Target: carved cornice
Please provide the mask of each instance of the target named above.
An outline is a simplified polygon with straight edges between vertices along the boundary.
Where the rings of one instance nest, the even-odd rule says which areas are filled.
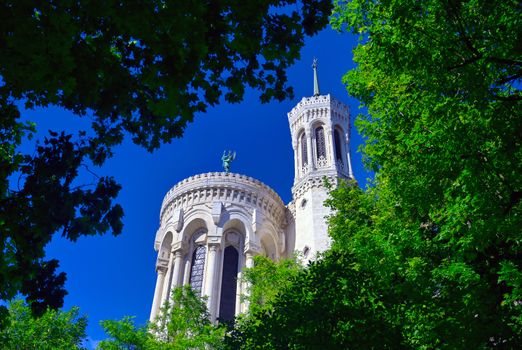
[[[172,253],[177,254],[175,255],[181,254],[181,255],[185,252],[186,248],[186,243],[185,245],[183,241],[178,241],[180,242],[174,242],[172,245],[171,249]]]
[[[208,246],[209,253],[210,252],[217,252],[221,247],[221,243],[217,242],[209,242],[207,246]]]
[[[257,244],[253,242],[250,241],[245,243],[244,253],[247,254],[257,255],[261,253],[262,251],[261,247]]]
[[[337,186],[339,177],[337,173],[325,172],[327,173],[315,173],[311,175],[306,176],[297,182],[292,188],[292,193],[294,201],[304,195],[304,193],[313,188],[325,188],[324,181],[324,177],[335,187]]]
[[[279,196],[269,187],[260,181],[248,176],[232,173],[217,172],[213,173],[208,173],[192,176],[180,182],[170,189],[164,198],[161,209],[160,216],[160,222],[163,222],[166,215],[179,208],[187,209],[196,204],[211,204],[215,202],[220,202],[224,204],[236,204],[256,208],[262,212],[273,221],[279,223],[283,223],[285,218],[285,207],[283,202]]]
[[[292,133],[297,132],[303,126],[309,125],[313,121],[321,119],[329,119],[335,124],[348,125],[349,130],[349,110],[348,106],[328,94],[319,96],[305,97],[288,113],[289,122]]]
[[[166,266],[157,266],[156,268],[156,272],[159,274],[165,275],[168,269]]]
[[[168,268],[169,260],[160,258],[158,257],[157,261],[156,262],[156,271],[158,272],[163,271],[161,272],[166,272]]]

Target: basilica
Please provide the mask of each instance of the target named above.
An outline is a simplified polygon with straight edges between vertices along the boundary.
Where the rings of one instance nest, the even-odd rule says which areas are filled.
[[[189,284],[200,296],[205,296],[212,321],[220,320],[229,321],[248,307],[239,296],[248,292],[240,277],[243,269],[253,266],[253,256],[263,255],[275,260],[291,256],[296,250],[310,260],[315,254],[328,248],[330,242],[325,218],[330,212],[323,204],[328,192],[324,185],[325,178],[335,185],[339,178],[353,178],[350,156],[350,120],[348,107],[328,94],[320,95],[316,66],[314,61],[314,94],[310,97],[304,97],[288,114],[295,169],[294,183],[292,187],[292,202],[284,204],[279,195],[264,183],[251,177],[226,171],[200,174],[192,176],[179,182],[166,193],[161,206],[159,228],[155,236],[154,247],[158,254],[156,264],[157,279],[150,317],[151,321],[156,317],[161,306],[174,287]]]

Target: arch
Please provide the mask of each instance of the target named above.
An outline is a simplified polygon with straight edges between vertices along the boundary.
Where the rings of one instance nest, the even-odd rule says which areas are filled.
[[[225,232],[231,230],[236,231],[244,235],[246,235],[246,225],[241,216],[242,215],[237,215],[240,213],[235,213],[236,215],[232,215],[235,214],[231,212],[231,216],[230,218],[223,226],[223,232]]]
[[[191,215],[186,215],[188,216],[187,223],[183,228],[180,235],[181,239],[187,241],[192,238],[195,233],[203,231],[208,232],[209,224],[205,217],[202,216],[200,211],[199,213],[191,213]]]
[[[163,260],[168,262],[171,251],[172,243],[173,239],[173,235],[171,231],[167,231],[163,237],[160,247],[158,255],[158,259]]]
[[[240,251],[242,250],[244,239],[244,235],[234,230],[228,230],[225,235],[225,240],[224,238],[225,246],[229,245],[233,246]]]
[[[243,239],[247,241],[252,239],[252,217],[248,210],[244,208],[228,208],[228,216],[225,221],[222,225],[224,233],[230,230],[233,230],[243,235]]]
[[[263,232],[260,237],[260,242],[266,256],[272,260],[276,261],[277,260],[278,260],[279,255],[277,242],[272,234],[265,232]]]
[[[265,255],[273,260],[278,260],[280,256],[280,251],[279,236],[277,227],[271,222],[265,221],[262,228],[259,231],[257,239],[261,246],[264,250]]]
[[[172,252],[173,234],[171,231],[167,231],[164,236],[159,249],[157,261],[157,265],[161,266],[166,268],[166,273],[165,277],[161,291],[160,298],[160,305],[164,303],[170,295],[171,280],[172,276]]]
[[[230,245],[224,249],[223,264],[223,269],[221,283],[221,293],[219,309],[219,320],[226,322],[230,322],[234,320],[236,308],[237,278],[238,273],[239,253],[237,249],[234,246]]]

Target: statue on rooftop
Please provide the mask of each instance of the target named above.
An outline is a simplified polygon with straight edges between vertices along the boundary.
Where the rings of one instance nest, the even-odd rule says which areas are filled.
[[[236,154],[236,152],[228,151],[228,155],[226,151],[224,151],[221,159],[223,163],[223,167],[226,173],[229,173],[230,171],[230,167],[232,162],[235,158]]]

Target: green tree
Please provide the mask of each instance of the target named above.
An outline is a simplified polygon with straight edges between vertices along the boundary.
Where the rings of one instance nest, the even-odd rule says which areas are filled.
[[[175,288],[172,293],[172,300],[165,302],[156,320],[142,327],[136,327],[132,319],[128,317],[120,321],[101,321],[102,326],[111,339],[100,341],[99,350],[106,350],[133,349],[140,350],[165,350],[170,349],[174,350],[197,349],[205,350],[210,349],[219,349],[223,348],[225,333],[225,328],[219,325],[215,325],[210,322],[210,318],[205,301],[196,295],[189,286]]]
[[[271,315],[274,311],[274,303],[285,289],[292,285],[299,274],[304,268],[300,257],[296,254],[293,258],[274,261],[267,257],[259,255],[254,257],[254,267],[243,270],[242,275],[242,281],[248,287],[248,291],[246,295],[242,295],[242,300],[248,304],[248,312],[240,315],[235,320],[234,324],[230,325],[230,330],[226,339],[226,346],[231,349],[248,348],[257,348],[253,345],[256,341],[258,345],[262,343],[258,340],[255,341],[249,338],[266,333],[262,330],[255,328],[261,315]],[[251,333],[247,337],[246,333]]]
[[[69,311],[59,311],[48,309],[38,318],[33,317],[30,307],[21,300],[17,300],[9,303],[6,323],[6,327],[0,331],[0,348],[7,350],[20,350],[24,349],[45,350],[59,350],[86,349],[83,345],[87,323],[86,317],[80,316],[78,308],[73,308]]]
[[[392,291],[380,296],[375,290],[375,282],[362,272],[349,253],[342,251],[327,252],[320,260],[313,261],[305,268],[300,269],[292,278],[264,308],[257,307],[249,310],[248,314],[239,320],[234,333],[235,341],[230,348],[249,349],[346,349],[396,348],[401,336],[396,323],[389,321],[393,318],[383,311],[382,300],[390,297]]]
[[[249,286],[248,291],[248,295],[242,297],[249,303],[249,312],[255,312],[259,309],[270,308],[272,303],[277,297],[279,293],[292,283],[293,280],[303,268],[300,259],[296,256],[290,259],[282,259],[279,261],[274,261],[267,257],[259,255],[254,257],[254,268],[244,269],[242,277],[244,282]]]
[[[35,313],[42,313],[47,306],[60,307],[63,301],[65,274],[56,274],[58,261],[45,261],[44,248],[56,231],[74,242],[79,236],[121,232],[123,211],[114,201],[121,187],[110,177],[99,177],[89,186],[79,183],[78,176],[89,167],[102,165],[127,133],[135,143],[151,151],[176,137],[181,137],[185,128],[195,114],[221,102],[240,102],[247,87],[259,90],[261,101],[280,100],[292,95],[284,70],[298,58],[305,36],[314,34],[326,25],[332,6],[329,0],[202,1],[198,2],[158,0],[146,1],[67,1],[51,2],[45,1],[7,0],[0,3],[0,299],[9,300],[20,292],[27,296]],[[62,107],[81,117],[92,119],[92,128],[73,135],[58,131],[52,132],[31,152],[22,155],[19,146],[35,131],[35,125],[21,120],[20,108],[46,107],[51,105]]]
[[[521,47],[522,23],[519,3],[515,1],[372,1],[337,2],[333,23],[339,28],[346,27],[362,36],[360,45],[353,51],[358,67],[346,75],[344,80],[351,95],[360,99],[369,112],[358,117],[357,126],[367,140],[363,150],[367,167],[376,171],[375,187],[363,195],[343,194],[332,203],[340,210],[331,223],[331,233],[340,250],[345,247],[354,253],[360,265],[372,269],[372,278],[387,281],[398,295],[391,307],[397,308],[406,345],[413,348],[485,348],[499,346],[513,348],[522,341],[521,267],[522,207],[522,133],[520,80],[522,75]],[[366,213],[354,207],[357,196],[374,205]]]
[[[522,19],[517,1],[417,1],[413,0],[375,1],[337,1],[332,24],[361,35],[361,41],[353,53],[358,66],[344,77],[349,93],[360,100],[367,111],[358,117],[356,125],[367,141],[362,148],[366,166],[376,174],[372,186],[364,191],[353,184],[343,184],[332,192],[329,204],[334,211],[329,223],[329,232],[333,240],[332,250],[299,275],[274,301],[272,313],[256,314],[242,331],[243,341],[266,349],[353,348],[461,349],[518,348],[522,341],[522,176],[521,58]]]

